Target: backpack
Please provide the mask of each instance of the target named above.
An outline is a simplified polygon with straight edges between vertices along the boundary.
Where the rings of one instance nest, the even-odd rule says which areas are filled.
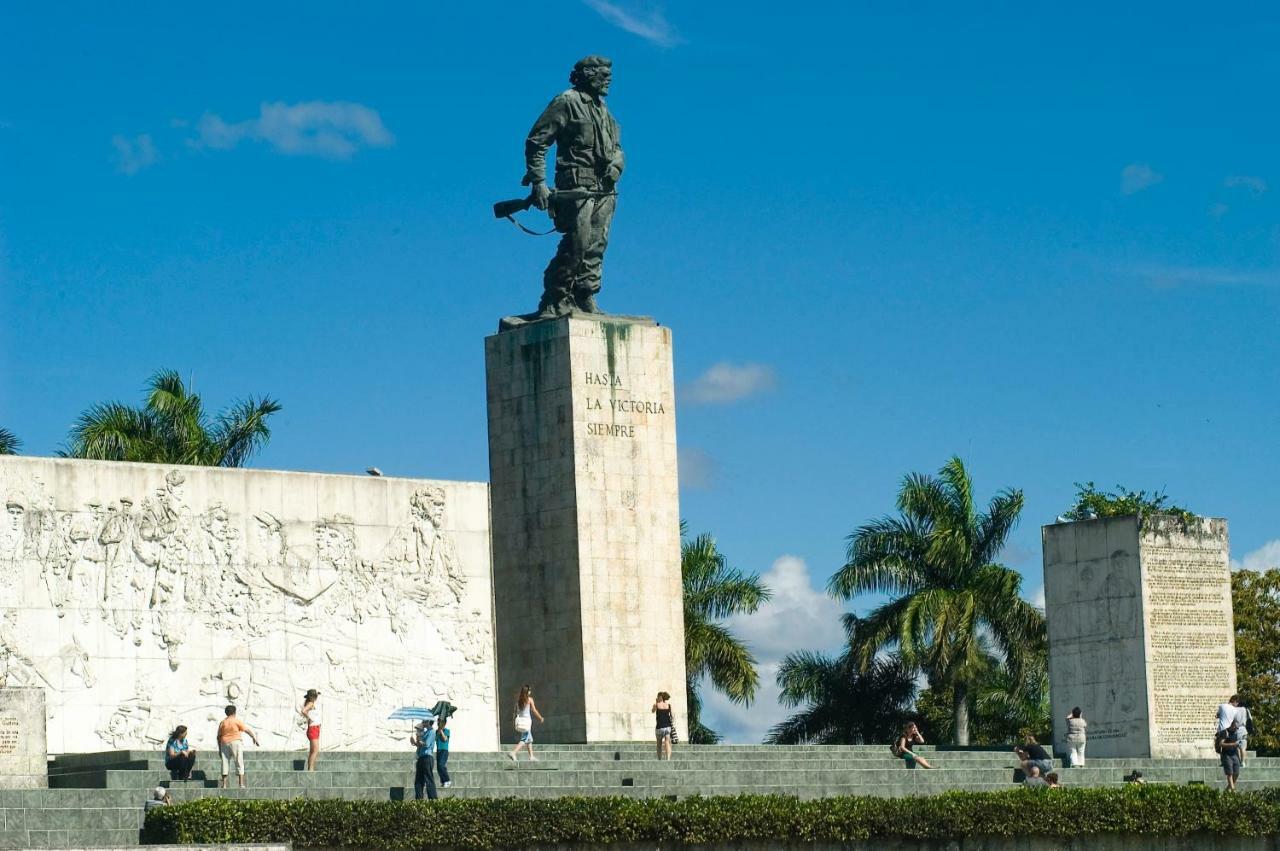
[[[1223,752],[1222,747],[1224,741],[1226,737],[1226,731],[1220,731],[1214,735],[1214,747],[1215,753],[1220,754]]]
[[[1251,712],[1247,709],[1245,709],[1245,722],[1244,726],[1247,738],[1256,735],[1256,729]]]
[[[899,739],[896,739],[890,744],[889,749],[891,753],[894,757],[901,757],[902,752],[899,746]]]

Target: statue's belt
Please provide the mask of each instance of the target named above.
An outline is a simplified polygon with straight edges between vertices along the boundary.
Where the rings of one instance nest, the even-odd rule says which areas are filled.
[[[556,203],[585,201],[591,199],[612,196],[616,196],[616,190],[597,190],[581,188],[559,189],[551,190],[551,195],[548,205],[548,209]],[[513,212],[503,216],[527,234],[535,236],[550,235],[558,230],[554,227],[547,231],[542,232],[534,231],[517,220]],[[529,204],[523,208],[525,209],[532,205],[532,194],[527,200]],[[554,223],[554,215],[552,217]]]

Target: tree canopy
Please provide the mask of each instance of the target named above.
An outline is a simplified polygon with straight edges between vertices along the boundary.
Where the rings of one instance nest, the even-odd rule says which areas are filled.
[[[1263,571],[1236,570],[1231,573],[1238,693],[1254,717],[1257,733],[1249,738],[1251,747],[1266,755],[1280,754],[1280,566]]]
[[[270,439],[269,417],[281,410],[281,405],[268,397],[251,397],[236,401],[214,416],[206,412],[202,398],[186,385],[175,370],[160,370],[149,379],[143,406],[134,407],[118,402],[96,403],[80,415],[60,455],[75,458],[228,467],[243,467]]]
[[[1076,483],[1077,492],[1075,504],[1059,518],[1065,521],[1076,521],[1107,517],[1138,515],[1164,514],[1176,516],[1185,521],[1197,516],[1188,509],[1171,503],[1169,498],[1163,491],[1149,493],[1144,490],[1132,491],[1119,484],[1114,491],[1102,491],[1091,481],[1084,483]]]
[[[890,741],[899,733],[905,720],[912,717],[912,704],[917,690],[915,673],[895,657],[877,658],[865,669],[861,666],[859,650],[854,643],[859,621],[853,614],[846,614],[843,619],[847,646],[837,658],[810,651],[801,651],[788,655],[781,664],[777,676],[781,704],[788,707],[803,705],[801,710],[772,728],[765,742],[776,744],[858,744]]]
[[[933,476],[912,473],[904,478],[897,499],[898,516],[887,516],[864,525],[849,537],[846,564],[833,575],[828,586],[829,593],[846,600],[861,594],[883,594],[891,598],[857,623],[852,642],[861,670],[868,671],[879,653],[895,650],[906,667],[924,672],[936,687],[950,692],[954,709],[953,742],[968,745],[972,692],[994,656],[1007,666],[1013,683],[1022,683],[1030,661],[1044,650],[1046,640],[1043,613],[1021,597],[1021,575],[996,561],[1023,508],[1023,494],[1010,488],[995,494],[981,514],[975,509],[972,482],[962,461],[954,456]]]

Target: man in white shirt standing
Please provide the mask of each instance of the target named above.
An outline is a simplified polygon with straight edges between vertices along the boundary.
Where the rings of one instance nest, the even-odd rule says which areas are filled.
[[[1219,705],[1217,712],[1217,727],[1218,733],[1227,730],[1233,722],[1237,723],[1237,738],[1239,745],[1237,750],[1242,765],[1247,744],[1247,736],[1246,723],[1249,716],[1248,710],[1240,705],[1240,699],[1238,694],[1233,694],[1227,701]]]
[[[1227,701],[1219,705],[1217,712],[1217,730],[1220,731],[1226,730],[1232,722],[1238,720],[1239,699],[1239,695],[1232,695]]]

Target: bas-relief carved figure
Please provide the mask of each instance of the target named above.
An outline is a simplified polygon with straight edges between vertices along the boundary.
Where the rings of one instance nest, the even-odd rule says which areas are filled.
[[[411,494],[400,525],[362,543],[355,520],[342,514],[289,523],[266,509],[240,516],[216,499],[198,511],[187,502],[184,473],[174,469],[138,505],[132,495],[59,507],[37,479],[18,489],[10,481],[0,531],[0,573],[12,579],[0,587],[0,686],[40,686],[50,691],[51,715],[71,698],[80,712],[102,688],[116,695],[98,718],[83,718],[103,745],[117,748],[158,746],[178,719],[195,728],[218,721],[222,703],[239,702],[254,716],[254,725],[280,746],[297,736],[294,705],[302,687],[319,687],[326,695],[330,747],[376,747],[403,738],[403,730],[382,720],[393,707],[439,695],[466,706],[493,705],[491,624],[485,611],[462,607],[467,580],[446,522],[447,494],[443,488],[425,485]],[[136,675],[125,685],[111,672],[104,678],[97,660],[136,659]],[[54,648],[32,636],[43,611],[53,618],[61,646]],[[158,665],[148,663],[148,645],[162,652]],[[192,643],[199,644],[200,655],[190,658]]]
[[[525,144],[526,171],[522,183],[532,188],[527,200],[495,204],[495,214],[502,216],[530,205],[548,211],[561,238],[556,252],[543,274],[543,295],[535,313],[503,319],[502,328],[576,313],[603,314],[595,298],[601,287],[603,261],[617,198],[616,186],[625,167],[619,125],[604,103],[612,81],[612,60],[592,54],[576,63],[568,78],[572,87],[554,98],[533,125]],[[553,144],[556,148],[553,190],[547,185],[545,159]]]

